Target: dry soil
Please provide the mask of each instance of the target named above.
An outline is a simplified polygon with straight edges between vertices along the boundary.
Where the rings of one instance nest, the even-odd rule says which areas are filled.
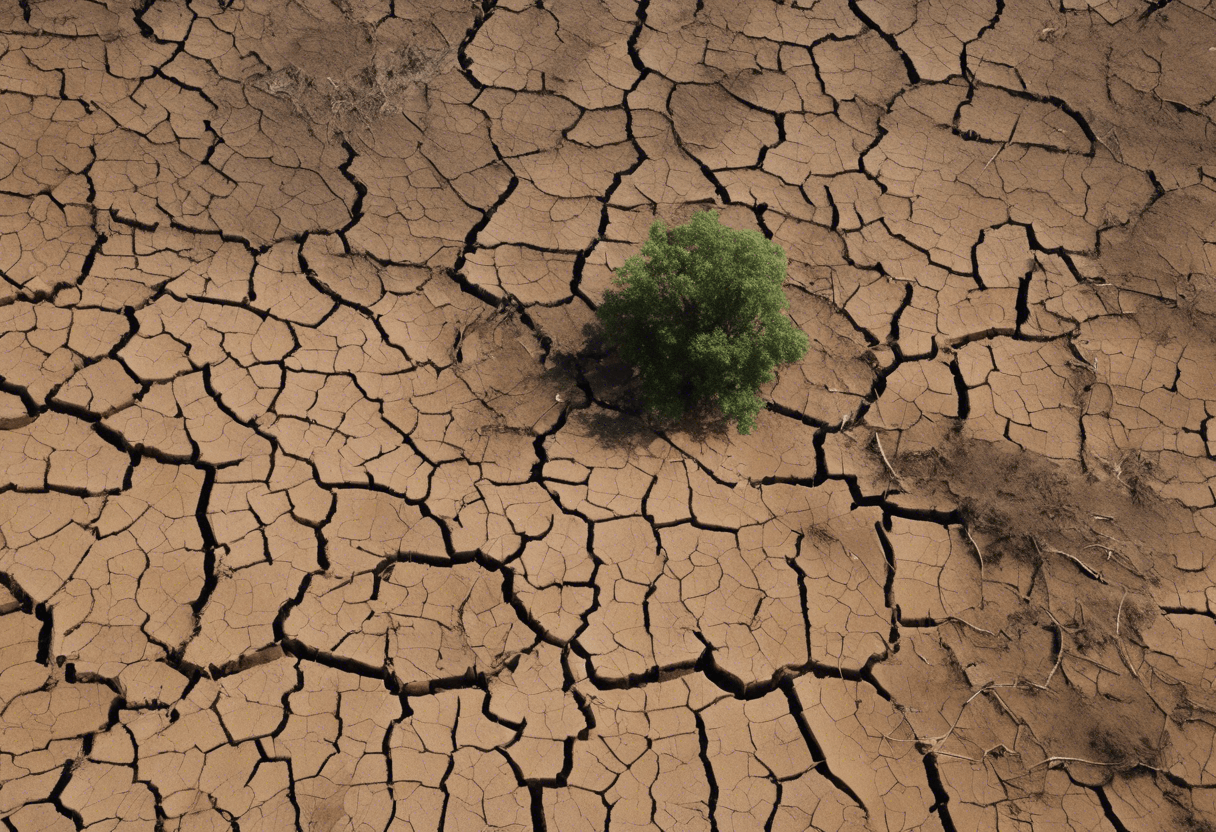
[[[0,0],[0,827],[8,831],[635,832],[1198,832],[1216,827],[1216,3],[1189,0]],[[704,413],[670,425],[641,415],[629,374],[604,347],[592,311],[657,217],[674,226],[705,207],[787,251],[790,315],[811,338],[810,353],[767,385],[757,432],[744,437]]]

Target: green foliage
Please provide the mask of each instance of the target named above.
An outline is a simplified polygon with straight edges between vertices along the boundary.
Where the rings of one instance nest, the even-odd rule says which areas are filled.
[[[623,264],[597,313],[609,340],[638,372],[645,404],[660,417],[678,418],[691,408],[714,401],[742,434],[750,433],[764,402],[756,394],[760,386],[772,380],[773,366],[798,360],[807,352],[808,338],[782,313],[789,305],[783,291],[787,261],[782,248],[754,230],[735,230],[720,224],[716,210],[696,213],[687,224],[668,230],[662,220],[655,220],[640,254]]]

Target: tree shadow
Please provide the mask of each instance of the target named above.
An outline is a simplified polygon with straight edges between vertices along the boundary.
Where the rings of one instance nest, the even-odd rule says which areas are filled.
[[[640,384],[632,368],[620,358],[600,322],[597,320],[582,327],[583,343],[577,350],[554,350],[547,356],[550,371],[577,384],[597,407],[580,418],[588,433],[608,448],[630,451],[649,444],[657,437],[679,432],[699,443],[714,437],[728,437],[731,423],[714,402],[702,402],[689,406],[679,418],[663,418],[648,410],[642,395]]]
[[[711,402],[686,411],[680,418],[671,419],[658,417],[641,406],[613,408],[613,402],[601,402],[602,406],[584,416],[582,421],[590,435],[607,447],[619,450],[631,451],[650,444],[656,437],[669,441],[671,434],[679,433],[698,445],[717,437],[729,439],[731,423]]]
[[[722,412],[715,402],[701,402],[688,408],[682,417],[675,419],[663,420],[659,427],[665,436],[675,433],[682,434],[698,444],[702,444],[713,438],[727,439],[729,442],[731,422]]]
[[[611,350],[602,326],[598,320],[591,324],[584,324],[581,329],[584,340],[574,349],[557,347],[551,340],[545,359],[546,371],[556,375],[564,376],[574,380],[582,380],[587,370],[597,361],[605,357]]]
[[[658,436],[641,413],[598,408],[583,416],[581,422],[588,434],[604,446],[613,450],[632,451],[650,444]]]
[[[588,355],[601,356],[612,351],[612,346],[602,322],[597,318],[591,322],[583,325],[582,331],[585,341],[580,353]]]

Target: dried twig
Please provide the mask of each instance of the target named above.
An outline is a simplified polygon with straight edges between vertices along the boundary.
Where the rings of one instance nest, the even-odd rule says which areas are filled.
[[[876,432],[874,436],[876,444],[883,460],[896,485],[902,490],[907,491],[899,476],[893,467],[881,443],[880,435]]]
[[[1140,676],[1130,661],[1122,645],[1121,640],[1116,640],[1116,646],[1120,656],[1125,665],[1137,680],[1140,681]]]
[[[996,634],[989,630],[984,629],[972,624],[957,616],[948,616],[946,620],[957,623],[977,632],[995,637]]]
[[[1058,756],[1052,756],[1028,768],[1029,772],[1045,765],[1052,765],[1063,762],[1073,762],[1105,767],[1114,767],[1118,765],[1117,763],[1094,761],[1076,757]]]
[[[1047,690],[1053,677],[1061,666],[1064,653],[1063,640],[1063,632],[1057,623],[1057,633],[1061,641],[1056,661],[1046,680],[1041,686],[1036,685],[1034,686],[1044,690]]]
[[[1125,555],[1121,552],[1103,544],[1091,544],[1083,547],[1083,550],[1094,549],[1099,549],[1106,552],[1108,562],[1112,559],[1126,570],[1137,577],[1144,579],[1144,575],[1135,566],[1129,557]]]
[[[1008,145],[1008,141],[1004,142],[990,158],[981,171],[981,173],[987,170],[987,169],[995,159]]]
[[[1020,115],[1015,120],[1014,126],[1010,129],[1009,136],[995,152],[985,165],[981,172],[982,173],[987,170],[987,169],[1001,152],[1007,147],[1012,138],[1016,133],[1017,128],[1020,122]]]
[[[1116,646],[1121,659],[1127,668],[1137,680],[1141,680],[1135,668],[1130,661],[1123,647],[1121,639],[1121,615],[1123,606],[1128,593],[1125,588],[1118,607],[1116,622]]]
[[[1105,533],[1098,529],[1092,529],[1098,535],[1114,541],[1118,543],[1126,544],[1128,542],[1124,540]]]
[[[1119,604],[1116,621],[1116,636],[1120,637],[1121,615],[1122,609],[1127,595],[1127,591],[1125,588]]]
[[[1066,552],[1052,548],[1042,548],[1036,538],[1032,538],[1037,550],[1041,553],[1045,551],[1057,554],[1067,558],[1073,562],[1087,575],[1103,584],[1109,584],[1101,574],[1094,570],[1076,557]]]
[[[1016,687],[1012,684],[999,684],[989,683],[977,690],[963,703],[957,716],[947,732],[940,736],[918,741],[930,746],[929,750],[924,752],[924,756],[930,753],[936,753],[936,746],[948,738],[954,731],[961,720],[967,706],[980,695],[1001,687]]]
[[[1072,651],[1065,651],[1069,657],[1089,663],[1105,671],[1114,675],[1118,675],[1117,671],[1092,658],[1080,654]]]
[[[949,757],[967,761],[977,765],[981,761],[963,755],[940,751],[933,750],[926,753],[932,753],[936,756]]]
[[[1070,627],[1065,627],[1055,616],[1049,607],[1044,609],[1044,610],[1056,626],[1060,631],[1067,630],[1070,632],[1076,629],[1076,626]]]
[[[964,532],[975,550],[979,562],[980,572],[980,608],[983,609],[985,604],[984,599],[985,568],[984,556],[981,549],[971,533],[968,527],[964,525]]]

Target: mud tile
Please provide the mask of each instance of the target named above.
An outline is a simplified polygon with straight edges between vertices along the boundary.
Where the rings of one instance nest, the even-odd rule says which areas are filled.
[[[636,150],[631,143],[623,141],[597,148],[588,148],[574,142],[565,142],[554,150],[545,150],[524,156],[510,163],[512,169],[542,192],[550,196],[568,199],[594,197],[605,192],[617,174],[633,167],[639,160]],[[551,212],[568,216],[573,213],[574,208],[555,208]],[[565,239],[560,238],[563,248],[570,248]]]
[[[824,201],[809,200],[802,190],[783,181],[771,173],[755,169],[722,170],[715,176],[733,200],[749,204],[769,206],[769,210],[803,221],[827,225],[831,223],[832,214],[830,206]]]
[[[727,699],[715,703],[702,712],[708,741],[708,756],[719,790],[720,799],[715,809],[715,820],[724,828],[746,829],[763,828],[765,821],[775,815],[781,824],[781,811],[776,805],[780,797],[784,800],[790,780],[807,774],[813,763],[810,753],[789,710],[789,702],[781,692],[773,692],[760,699],[749,702]],[[814,812],[813,803],[795,800],[789,808],[800,806],[805,811]],[[772,778],[778,778],[782,781],[780,793]]]
[[[279,318],[310,326],[319,323],[334,306],[334,302],[317,290],[308,282],[298,266],[299,245],[292,243],[280,243],[272,247],[259,257],[252,275],[253,288],[257,296],[256,307],[272,314]]]
[[[627,121],[625,109],[618,107],[587,110],[580,114],[575,125],[566,134],[569,140],[591,147],[599,147],[623,141],[627,137],[626,128]]]
[[[432,680],[461,676],[467,673],[496,670],[512,656],[532,644],[535,638],[502,597],[501,579],[471,563],[443,568],[404,562],[394,567],[382,593],[382,599],[371,605],[374,610],[388,612],[385,623],[388,628],[387,648],[394,671],[404,684],[425,684]]]
[[[659,577],[663,568],[654,532],[641,517],[630,517],[597,524],[592,544],[597,559],[602,563],[595,575],[601,603],[587,618],[587,627],[579,637],[579,642],[590,654],[597,671],[609,677],[643,673],[655,663],[651,634],[646,627],[646,598],[648,590]]]
[[[646,500],[645,510],[648,517],[656,524],[686,521],[691,519],[690,500],[691,496],[686,465],[683,460],[668,460],[661,468]]]
[[[121,825],[136,829],[153,829],[156,821],[155,798],[145,784],[133,782],[134,770],[129,766],[84,761],[73,770],[72,776],[61,796],[64,806],[78,813],[85,824],[94,824],[107,819],[116,819]]]
[[[52,741],[79,736],[95,731],[107,722],[109,708],[116,696],[107,686],[98,684],[71,684],[63,683],[48,691],[36,691],[17,696],[7,703],[0,715],[4,730],[4,752],[15,754],[46,748]]]
[[[868,684],[804,677],[795,683],[799,702],[812,733],[824,749],[830,770],[853,790],[871,816],[883,818],[888,829],[917,829],[927,821],[934,801],[920,756],[911,741],[911,733],[896,710]]]
[[[716,194],[713,184],[705,177],[696,161],[678,146],[671,123],[666,115],[647,109],[634,111],[632,118],[635,141],[642,149],[645,159],[637,169],[622,178],[620,187],[614,192],[611,204],[620,207],[633,207],[650,203],[660,204],[687,203],[714,199]],[[667,94],[665,90],[657,103],[666,101]]]
[[[531,828],[530,802],[526,789],[518,784],[514,774],[501,752],[480,752],[473,749],[460,749],[452,757],[453,766],[448,785],[450,798],[444,816],[445,826],[449,824],[456,828],[478,826],[488,829],[522,832]]]
[[[0,649],[0,664],[4,669],[0,673],[0,702],[8,703],[20,695],[36,691],[50,678],[50,670],[37,661],[41,624],[34,616],[16,612],[11,612],[0,620],[0,637],[3,645]]]
[[[128,670],[140,677],[139,662],[159,658],[159,652],[148,639],[177,647],[189,636],[194,624],[191,605],[203,589],[203,544],[195,516],[204,477],[196,468],[163,465],[147,460],[133,471],[130,490],[108,502],[95,526],[103,536],[92,547],[61,592],[52,601],[56,614],[52,649],[76,662],[79,671],[121,678]],[[134,701],[144,694],[133,690],[129,693]],[[137,687],[155,680],[131,681]],[[162,668],[148,669],[154,678]]]
[[[865,342],[847,320],[824,299],[804,292],[789,292],[791,317],[812,339],[807,355],[799,363],[778,369],[776,383],[770,394],[775,402],[817,421],[829,424],[838,424],[855,413],[873,378],[873,368],[864,360]]]
[[[189,457],[194,451],[170,383],[155,384],[143,395],[137,403],[107,417],[104,423],[116,431],[128,442],[137,447],[142,446],[154,449],[168,456],[184,458]]]
[[[747,437],[729,437],[714,433],[698,440],[682,430],[669,435],[672,444],[713,471],[714,476],[732,483],[741,481],[756,482],[767,479],[812,479],[816,472],[813,443],[816,431],[800,422],[768,411],[761,411],[757,417],[757,428]]]
[[[347,302],[360,306],[371,306],[383,296],[383,288],[376,264],[367,259],[356,257],[345,253],[342,241],[335,235],[309,235],[301,249],[301,254],[308,263],[311,270],[315,271],[320,282]]]
[[[295,594],[305,574],[286,563],[256,563],[220,577],[199,617],[199,632],[190,641],[185,650],[185,659],[201,666],[222,665],[235,660],[248,652],[262,649],[274,641],[273,623],[277,615],[279,601]]]
[[[764,499],[788,529],[803,532],[796,558],[807,593],[806,609],[810,627],[811,658],[829,665],[860,667],[873,655],[883,653],[890,622],[884,590],[887,566],[875,526],[877,511],[864,509],[850,510],[851,498],[846,487],[834,480],[815,489],[783,485],[764,486]]]
[[[347,238],[355,248],[382,260],[443,268],[453,266],[465,235],[479,217],[477,213],[464,204],[450,186],[445,186],[431,164],[417,151],[404,157],[386,156],[367,150],[357,155],[349,170],[369,190],[363,202],[363,214],[347,233]]]
[[[653,815],[655,825],[663,829],[709,829],[709,781],[699,754],[698,719],[690,707],[704,707],[692,698],[705,684],[703,679],[694,679],[691,684],[683,679],[648,685],[646,691],[594,691],[587,696],[596,721],[587,743],[576,746],[569,789],[560,790],[556,800],[548,804],[549,811],[576,809],[596,817],[581,792],[601,793],[603,802],[612,807],[612,817],[638,825],[645,825]]]
[[[685,147],[701,161],[712,169],[751,167],[757,164],[761,148],[777,143],[778,133],[775,120],[772,116],[747,107],[718,87],[706,87],[679,85],[673,90],[669,105],[675,128]],[[707,121],[702,114],[711,112],[716,114],[714,120]]]
[[[979,582],[978,563],[958,527],[945,527],[937,524],[895,519],[888,535],[894,554],[895,579],[893,589],[894,598],[903,617],[941,620],[956,616],[966,617],[966,612],[973,605],[972,596]]]
[[[29,198],[13,194],[0,198],[0,238],[5,254],[0,259],[0,264],[11,281],[34,292],[49,292],[62,285],[73,285],[79,280],[88,254],[98,239],[86,216],[87,208],[82,205],[58,205],[45,193]]]
[[[560,97],[491,86],[481,92],[473,104],[490,118],[491,137],[501,153],[509,157],[556,149],[561,142],[563,131],[571,130],[569,134],[576,142],[583,140],[574,136],[579,129],[589,131],[591,136],[598,134],[593,125],[595,119],[583,115],[576,105]],[[621,139],[625,135],[621,118]],[[606,110],[602,114],[608,114],[614,111]],[[581,126],[572,130],[577,123]]]
[[[120,364],[112,359],[105,359],[78,372],[59,389],[52,400],[79,407],[101,417],[132,403],[135,393],[141,389]]]
[[[897,323],[896,314],[902,317],[907,299],[907,285],[873,271],[848,268],[841,268],[833,271],[833,298],[837,306],[843,309],[856,324],[870,333],[878,340],[889,343]]]
[[[871,137],[851,127],[832,114],[808,117],[799,115],[787,117],[785,121],[786,139],[767,154],[764,161],[764,170],[773,174],[790,184],[800,184],[811,175],[825,176],[857,169],[857,160],[862,152],[872,141]]]
[[[564,740],[577,736],[589,726],[572,693],[564,692],[560,649],[543,643],[532,653],[524,656],[517,667],[495,677],[490,684],[489,710],[497,716],[524,725],[519,740],[506,751],[526,779],[557,778],[565,763]]]
[[[485,245],[504,243],[523,243],[541,248],[571,251],[582,249],[592,242],[599,219],[600,210],[589,197],[566,198],[548,195],[525,179],[520,184],[500,207],[478,238]]]
[[[383,559],[402,553],[415,552],[433,557],[446,557],[435,521],[424,521],[419,510],[399,499],[380,493],[343,489],[337,492],[335,509],[324,530],[329,547],[329,554],[336,574],[345,576],[374,567]]]
[[[90,151],[93,134],[104,127],[105,117],[100,115],[89,116],[80,102],[43,98],[33,98],[7,93],[0,96],[0,128],[7,134],[0,155],[0,171],[6,171],[0,179],[6,191],[31,196],[41,191],[52,191],[73,174],[79,174],[86,170],[92,158]]]
[[[707,642],[717,666],[748,684],[769,679],[781,668],[802,665],[808,660],[797,575],[780,554],[774,556],[750,537],[736,541],[732,535],[680,525],[661,530],[665,578],[651,600],[651,621],[657,646],[661,641],[670,644],[658,657],[665,663],[695,658],[701,642]]]
[[[720,484],[699,468],[689,470],[688,480],[691,493],[691,508],[694,518],[700,523],[711,527],[733,529],[756,523],[762,523],[773,517],[770,511],[764,504],[759,489],[742,481],[730,486]]]
[[[525,545],[520,560],[512,563],[512,567],[524,582],[516,584],[515,592],[538,624],[555,637],[565,640],[572,638],[583,621],[583,617],[592,605],[593,590],[590,586],[594,565],[586,545],[587,525],[581,519],[562,514],[556,516],[551,530],[540,541],[530,541]]]
[[[179,700],[189,680],[179,672],[161,662],[137,662],[127,666],[119,675],[118,680],[122,691],[130,704],[134,705],[149,704],[157,702],[166,703],[175,702]]]
[[[811,51],[823,81],[825,92],[838,102],[858,99],[883,106],[887,105],[907,83],[907,75],[899,56],[883,39],[879,32],[871,30],[855,38],[825,41],[818,44]]]
[[[550,73],[560,80],[554,89],[580,107],[594,109],[618,105],[639,74],[629,58],[627,42],[635,24],[632,7],[619,3],[609,3],[590,9],[560,1],[548,10],[552,15],[534,16],[536,10],[529,9],[518,15],[494,16],[469,47],[469,55],[476,65],[484,54],[499,73],[497,61],[509,60],[506,80],[487,81],[494,86],[534,90],[533,80],[541,72]],[[524,71],[513,58],[499,58],[505,44],[511,43],[504,55],[509,55],[524,32],[523,39],[533,51],[528,63],[526,86],[522,81]],[[581,43],[595,46],[589,52],[566,38],[577,38]],[[555,37],[559,28],[563,35]]]
[[[298,686],[295,662],[283,656],[227,677],[220,682],[221,693],[215,706],[229,735],[237,742],[273,733],[283,721],[282,702],[284,695]]]
[[[540,252],[523,246],[501,245],[489,250],[478,250],[466,261],[470,276],[476,284],[496,294],[513,296],[526,305],[538,303],[556,303],[570,297],[570,285],[573,279],[574,256]]]
[[[47,832],[65,832],[75,828],[71,820],[65,815],[58,812],[55,805],[44,803],[42,804],[27,804],[9,816],[10,821],[19,832],[32,832],[36,830],[47,830]]]
[[[12,573],[26,592],[38,602],[47,600],[71,573],[88,548],[86,526],[96,519],[100,506],[83,498],[58,493],[32,494],[9,492],[0,497],[0,527],[7,546],[0,555],[4,570]]]
[[[17,428],[4,436],[5,456],[11,460],[5,478],[10,484],[24,487],[77,489],[96,494],[120,488],[130,463],[129,458],[92,431],[84,421],[64,414],[48,412],[25,427]]]
[[[485,306],[459,291],[446,280],[431,279],[422,286],[422,291],[406,294],[393,293],[385,297],[373,310],[382,322],[386,333],[413,360],[419,362],[431,362],[438,367],[447,367],[454,361],[456,350],[454,346],[463,331],[475,320],[487,312]]]
[[[933,446],[949,424],[959,414],[959,400],[952,374],[948,366],[940,361],[911,362],[902,364],[887,378],[887,386],[882,395],[865,417],[867,423],[883,430],[900,431],[897,453]]]

